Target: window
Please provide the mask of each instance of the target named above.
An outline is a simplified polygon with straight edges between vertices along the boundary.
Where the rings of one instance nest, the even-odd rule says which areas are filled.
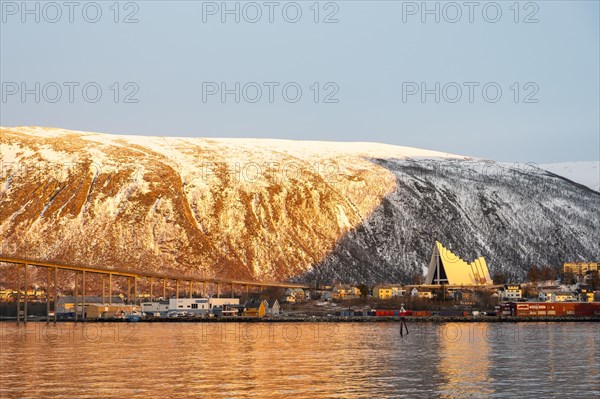
[[[192,304],[192,309],[198,309],[198,304]]]

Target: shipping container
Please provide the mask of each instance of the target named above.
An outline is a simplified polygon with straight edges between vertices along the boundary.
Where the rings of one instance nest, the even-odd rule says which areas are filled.
[[[534,303],[536,302],[526,303],[518,303],[512,302],[509,304],[510,310],[510,315],[517,316],[574,316],[578,317],[585,316],[591,316],[600,315],[600,303],[570,302],[553,302],[555,303],[546,302]],[[503,308],[502,315],[506,314],[505,308]]]

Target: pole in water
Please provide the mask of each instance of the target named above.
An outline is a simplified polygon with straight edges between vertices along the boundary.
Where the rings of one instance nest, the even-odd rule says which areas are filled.
[[[401,316],[400,321],[400,335],[403,336],[404,336],[406,332],[406,336],[409,333],[405,318]]]

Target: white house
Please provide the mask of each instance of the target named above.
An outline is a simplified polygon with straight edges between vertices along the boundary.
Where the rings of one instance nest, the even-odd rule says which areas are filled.
[[[417,289],[417,287],[415,287],[411,290],[410,295],[413,297],[432,299],[433,297],[433,292],[431,291],[432,290],[420,288],[422,289]]]
[[[270,317],[276,317],[280,315],[280,305],[278,299],[273,299],[275,300],[268,300],[267,303],[267,309],[266,314]]]
[[[239,305],[239,298],[171,298],[169,301],[169,311],[184,312],[196,314],[206,314],[213,311],[214,308],[221,308],[225,305]]]
[[[167,316],[169,309],[169,302],[165,301],[161,301],[159,302],[145,302],[141,303],[141,310],[145,315],[157,317],[163,317]]]
[[[169,298],[169,312],[183,312],[197,314],[207,314],[209,311],[209,298]]]
[[[517,301],[522,298],[522,291],[520,285],[505,285],[499,289],[498,294],[499,298],[504,301]]]
[[[406,290],[403,286],[399,285],[393,285],[391,286],[392,292],[392,297],[400,297],[405,295],[406,294]]]
[[[538,297],[539,301],[546,302],[573,302],[578,300],[578,295],[572,292],[568,291],[561,291],[557,289],[546,289],[540,291]]]

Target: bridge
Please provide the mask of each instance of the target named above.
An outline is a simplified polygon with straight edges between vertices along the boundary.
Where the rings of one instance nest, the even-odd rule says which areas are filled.
[[[231,286],[231,293],[233,297],[233,286],[242,286],[248,294],[250,287],[262,289],[266,287],[281,288],[296,288],[309,289],[308,285],[279,282],[260,282],[230,279],[205,278],[186,274],[179,275],[113,268],[114,269],[55,263],[41,260],[7,257],[0,254],[0,263],[16,264],[17,282],[17,322],[20,323],[21,299],[21,269],[23,269],[23,284],[25,288],[25,297],[23,303],[23,321],[27,323],[27,292],[28,268],[33,267],[47,268],[47,284],[46,295],[48,296],[51,284],[51,277],[53,273],[53,294],[55,311],[58,295],[57,291],[58,283],[58,270],[66,270],[75,272],[75,300],[77,305],[79,289],[79,277],[81,273],[81,318],[84,318],[86,288],[86,275],[91,274],[102,275],[102,302],[106,303],[105,299],[108,293],[108,304],[112,304],[113,296],[113,277],[127,277],[127,298],[129,303],[131,288],[131,283],[133,280],[134,302],[138,300],[138,279],[149,279],[149,293],[150,299],[154,298],[153,288],[155,280],[162,282],[162,297],[167,298],[167,282],[175,282],[175,297],[179,299],[180,285],[187,284],[190,299],[194,291],[194,284],[202,284],[202,296],[206,297],[206,284],[216,285],[217,297],[221,297],[221,286]],[[47,296],[47,320],[49,320],[50,310],[50,302]],[[108,292],[106,292],[106,279],[108,279]],[[54,311],[54,320],[56,323],[57,315]],[[76,310],[74,319],[77,320],[78,315]]]

